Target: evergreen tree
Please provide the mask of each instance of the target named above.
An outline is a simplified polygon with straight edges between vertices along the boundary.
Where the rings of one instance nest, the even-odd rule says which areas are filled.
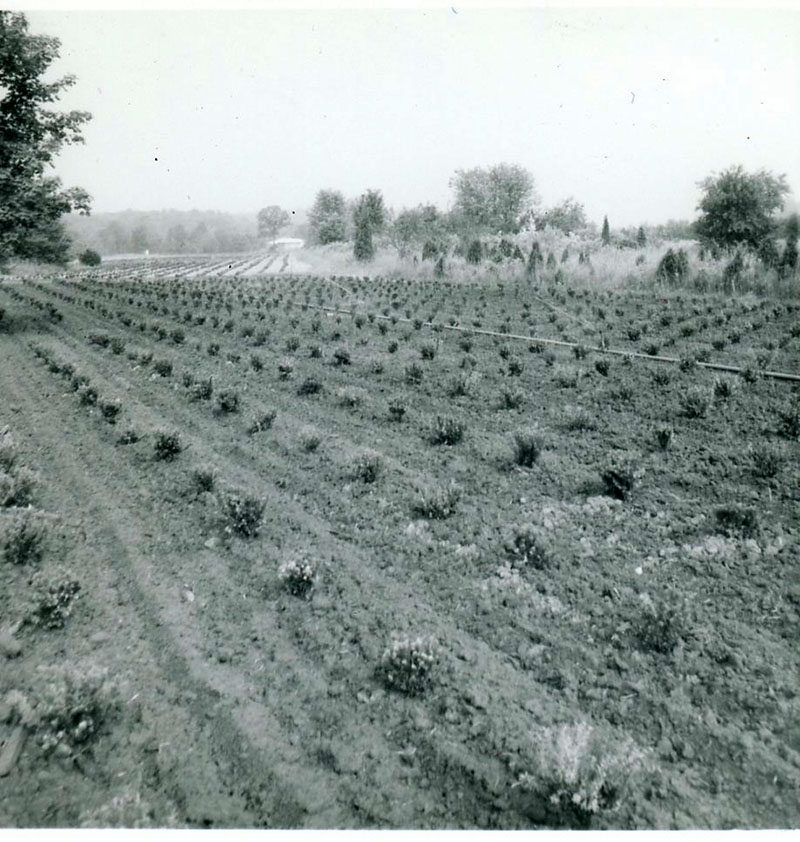
[[[603,245],[610,245],[610,230],[607,216],[604,216],[603,226],[602,227],[601,240]]]
[[[647,242],[646,234],[643,227],[639,226],[637,233],[637,237],[636,239],[638,247],[645,247]]]

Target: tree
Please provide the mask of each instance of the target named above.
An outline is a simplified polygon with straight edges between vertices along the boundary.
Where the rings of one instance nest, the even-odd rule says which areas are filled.
[[[355,226],[354,255],[358,261],[366,262],[373,259],[375,250],[372,238],[374,233],[378,233],[383,229],[385,221],[385,212],[382,194],[377,190],[367,190],[357,201],[353,210],[353,218]]]
[[[601,235],[601,240],[603,245],[610,245],[610,230],[607,216],[604,216],[604,218]]]
[[[397,216],[392,227],[392,234],[395,242],[401,253],[422,245],[426,240],[440,240],[444,232],[444,220],[438,208],[430,203],[413,209],[405,209]]]
[[[79,260],[83,265],[90,266],[97,266],[101,264],[102,260],[101,256],[95,251],[91,249],[87,249],[79,255]]]
[[[569,234],[585,228],[587,223],[584,206],[571,197],[559,204],[548,209],[533,214],[533,220],[537,230],[542,230],[547,227],[555,228],[565,234]]]
[[[798,236],[800,233],[800,219],[795,212],[785,223],[785,231],[786,241],[779,265],[779,272],[782,277],[787,277],[794,273],[798,264]]]
[[[80,129],[92,116],[87,112],[74,110],[67,112],[52,111],[44,106],[57,101],[62,91],[74,85],[76,78],[68,75],[50,83],[41,79],[59,54],[60,41],[55,37],[29,34],[27,18],[21,12],[0,11],[0,131],[0,262],[12,257],[36,259],[61,263],[66,260],[70,242],[60,221],[63,214],[74,211],[89,214],[90,196],[81,188],[63,189],[60,179],[47,173],[63,146],[84,142]]]
[[[644,229],[641,225],[638,229],[636,239],[637,245],[640,247],[645,247],[647,242],[646,234]]]
[[[264,208],[260,210],[257,217],[258,225],[258,233],[259,237],[265,237],[270,240],[275,240],[279,232],[289,224],[290,220],[290,215],[278,206],[275,205]]]
[[[318,192],[313,206],[309,214],[309,226],[313,240],[322,245],[346,240],[346,203],[342,193],[334,190],[325,189]]]
[[[785,194],[790,191],[784,175],[776,176],[763,169],[751,174],[744,171],[741,166],[733,166],[718,175],[711,176],[698,183],[704,194],[698,206],[702,216],[695,222],[694,228],[701,240],[728,250],[741,245],[756,251],[765,238],[770,236],[774,228],[773,214],[783,207]]]
[[[461,231],[469,237],[481,234],[512,234],[518,232],[523,220],[537,200],[532,176],[523,168],[517,165],[500,164],[487,168],[475,168],[468,170],[457,170],[450,183],[455,191],[453,214]]]

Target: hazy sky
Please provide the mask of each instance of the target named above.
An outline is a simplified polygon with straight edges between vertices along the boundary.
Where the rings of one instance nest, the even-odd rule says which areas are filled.
[[[457,7],[413,10],[87,11],[28,11],[31,30],[60,37],[63,49],[54,71],[78,75],[78,84],[61,99],[61,106],[92,111],[84,145],[64,150],[57,169],[67,185],[82,185],[94,196],[94,210],[191,208],[252,212],[270,203],[293,209],[308,209],[320,187],[339,188],[349,197],[377,187],[395,209],[430,201],[447,208],[453,197],[448,183],[456,169],[510,162],[529,168],[545,206],[574,195],[598,223],[606,212],[613,226],[694,217],[700,178],[736,163],[786,174],[796,196],[800,190],[800,13],[791,10],[697,9],[479,9]]]

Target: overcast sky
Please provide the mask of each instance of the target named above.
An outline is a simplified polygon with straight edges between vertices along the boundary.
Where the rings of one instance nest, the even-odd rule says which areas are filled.
[[[800,12],[788,10],[701,9],[478,9],[453,7],[445,9],[246,11],[27,11],[32,32],[56,35],[63,43],[55,71],[75,74],[79,80],[59,105],[93,112],[84,145],[63,151],[57,169],[66,184],[83,186],[94,196],[94,211],[175,208],[253,212],[270,203],[297,210],[309,208],[318,189],[332,186],[353,197],[368,188],[379,188],[395,209],[431,201],[446,209],[453,199],[449,182],[455,170],[504,162],[520,164],[532,173],[544,206],[574,195],[597,223],[607,213],[612,226],[695,217],[699,179],[733,164],[786,174],[796,197],[800,188]]]

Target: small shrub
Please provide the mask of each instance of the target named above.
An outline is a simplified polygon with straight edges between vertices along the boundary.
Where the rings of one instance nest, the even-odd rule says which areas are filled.
[[[652,376],[653,382],[657,385],[662,387],[668,385],[671,381],[671,377],[668,371],[664,368],[658,368],[653,371]]]
[[[500,409],[512,410],[520,408],[523,404],[525,400],[525,396],[524,392],[518,389],[513,389],[505,388],[501,390],[500,399]]]
[[[341,406],[352,409],[358,408],[364,404],[366,397],[366,393],[363,389],[347,386],[337,389],[337,399]]]
[[[170,336],[174,344],[183,344],[185,340],[185,332],[181,329],[175,329],[171,332]]]
[[[420,517],[437,520],[446,519],[455,513],[461,496],[460,491],[452,482],[448,487],[428,488],[420,490],[417,497],[412,506],[413,513]]]
[[[595,361],[595,368],[598,373],[602,376],[607,377],[609,372],[610,365],[608,359],[599,359]]]
[[[437,415],[433,420],[429,437],[432,444],[452,446],[460,442],[463,438],[465,430],[465,426],[464,422],[456,418],[441,416]]]
[[[575,723],[549,727],[537,726],[529,736],[532,749],[531,770],[522,773],[515,786],[538,797],[544,806],[547,824],[585,829],[596,815],[615,812],[642,774],[646,756],[629,736],[620,736],[609,728],[601,729],[583,720]]]
[[[760,479],[770,479],[776,477],[780,471],[783,460],[781,455],[776,451],[766,446],[762,446],[753,450],[752,455],[752,472],[754,476]]]
[[[33,610],[32,619],[35,624],[46,629],[60,629],[64,627],[72,609],[71,604],[82,588],[69,569],[60,567],[51,572],[37,571],[30,580],[35,596],[35,606]]]
[[[389,354],[393,354],[397,352],[399,345],[396,340],[391,340],[388,345],[387,350]]]
[[[800,438],[800,408],[794,406],[787,410],[780,411],[778,415],[778,426],[777,431],[780,436],[789,439],[796,439]]]
[[[102,417],[110,424],[115,424],[122,410],[122,402],[118,399],[102,399],[98,404]]]
[[[732,505],[717,508],[714,513],[718,531],[729,537],[756,538],[760,532],[758,514],[755,509]]]
[[[640,467],[638,455],[626,452],[613,456],[608,466],[601,471],[601,478],[606,488],[607,494],[623,501],[628,499],[644,475],[644,469]]]
[[[302,431],[299,437],[300,446],[303,451],[308,453],[315,452],[319,447],[322,441],[321,435],[315,430],[309,428]]]
[[[307,560],[299,561],[295,559],[290,559],[279,566],[278,577],[282,585],[291,595],[303,598],[309,594],[314,584],[314,567],[311,562]]]
[[[540,570],[548,566],[551,561],[542,543],[538,530],[532,524],[524,524],[514,528],[510,537],[506,540],[505,547],[507,553],[515,566],[530,567]]]
[[[6,561],[12,564],[21,565],[36,563],[41,561],[44,549],[45,530],[42,519],[28,509],[17,513],[6,520],[3,535],[3,556]]]
[[[345,366],[351,364],[351,357],[349,351],[344,348],[338,348],[334,351],[333,358],[334,366]]]
[[[694,371],[697,366],[697,361],[695,357],[691,356],[680,357],[679,366],[679,370],[684,373],[690,373]]]
[[[398,422],[402,420],[406,412],[406,404],[400,399],[393,399],[389,401],[388,407],[390,420]]]
[[[78,392],[79,401],[82,406],[92,406],[96,405],[99,396],[96,388],[90,385],[83,385]]]
[[[195,401],[200,400],[210,400],[213,394],[213,381],[211,377],[194,382],[190,385],[189,390],[190,399]]]
[[[216,483],[216,472],[209,466],[201,466],[193,470],[191,477],[194,488],[198,493],[211,492],[214,490]]]
[[[388,688],[409,695],[420,695],[431,685],[433,671],[438,655],[437,647],[435,641],[418,637],[413,640],[407,637],[393,641],[383,653],[378,671],[383,682]]]
[[[277,413],[275,409],[271,408],[261,412],[252,418],[249,423],[247,429],[248,434],[253,435],[271,428],[275,420]]]
[[[228,492],[222,499],[222,507],[227,521],[225,529],[227,533],[232,533],[245,538],[251,538],[258,534],[266,505],[262,499],[233,492]]]
[[[544,444],[541,434],[536,430],[522,430],[514,432],[514,460],[515,464],[521,467],[529,468],[533,467],[540,457]]]
[[[720,377],[714,379],[713,388],[713,396],[715,400],[726,401],[734,394],[735,388],[735,381],[725,378],[718,378]]]
[[[120,337],[114,337],[111,339],[110,346],[113,354],[120,355],[124,352],[125,348],[125,340]]]
[[[508,375],[514,377],[521,376],[524,371],[524,365],[517,357],[512,357],[508,359],[507,368]]]
[[[410,385],[417,385],[421,383],[424,375],[424,371],[420,365],[416,363],[412,363],[404,368],[404,378],[406,383]]]
[[[162,359],[158,359],[153,362],[153,368],[156,372],[156,373],[162,377],[170,377],[173,371],[173,367],[170,361]]]
[[[581,406],[576,409],[571,410],[567,413],[567,417],[564,425],[567,430],[573,432],[578,432],[593,431],[598,428],[597,419]]]
[[[711,405],[711,397],[709,391],[702,387],[697,386],[688,388],[681,396],[680,399],[681,408],[684,415],[689,418],[705,418]]]
[[[278,364],[278,374],[280,380],[287,380],[292,376],[294,369],[294,364],[292,360],[288,358],[282,358]]]
[[[6,508],[15,507],[23,508],[30,505],[33,501],[38,480],[38,475],[26,467],[22,466],[17,468],[11,473],[0,472],[0,507]]]
[[[159,431],[156,435],[154,446],[155,458],[161,461],[173,461],[184,449],[178,432]]]
[[[378,452],[368,449],[358,454],[354,459],[351,468],[351,473],[354,478],[365,483],[372,483],[376,482],[382,470],[383,464],[381,456]]]
[[[263,370],[264,365],[263,360],[260,356],[256,354],[252,354],[250,357],[250,362],[251,366],[254,371],[259,372]]]
[[[93,332],[88,335],[88,344],[95,345],[106,349],[110,343],[111,339],[109,335],[103,332]]]
[[[667,654],[671,653],[688,631],[688,611],[685,601],[673,591],[670,590],[655,600],[645,596],[643,600],[643,608],[638,620],[633,627],[637,641],[644,650]]]
[[[217,394],[217,406],[220,412],[227,414],[235,413],[239,411],[240,403],[240,398],[238,392],[231,390],[223,390]]]
[[[10,474],[18,458],[18,452],[11,438],[10,434],[5,433],[0,440],[0,471],[4,471]]]
[[[662,450],[666,450],[671,446],[675,432],[671,426],[661,426],[655,430],[655,437],[658,447]]]

